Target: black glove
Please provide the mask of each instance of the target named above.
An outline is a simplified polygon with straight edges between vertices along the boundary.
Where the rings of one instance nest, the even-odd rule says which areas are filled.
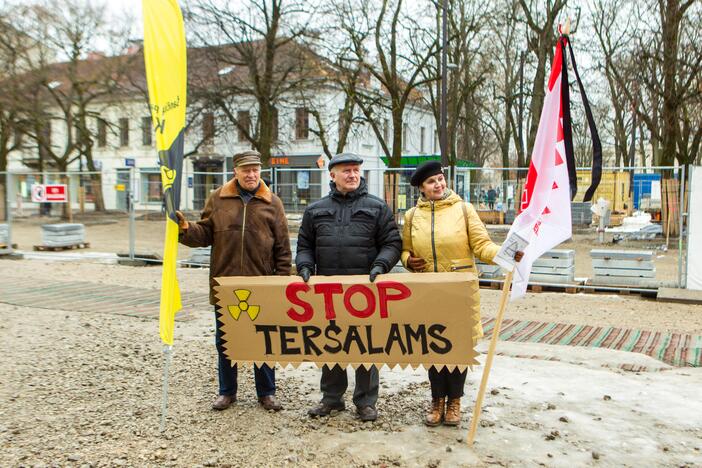
[[[386,273],[385,268],[381,265],[376,265],[372,267],[369,277],[370,281],[370,282],[374,282],[377,276],[377,275]]]
[[[306,284],[309,280],[312,272],[310,268],[306,267],[302,267],[298,273],[298,274]]]

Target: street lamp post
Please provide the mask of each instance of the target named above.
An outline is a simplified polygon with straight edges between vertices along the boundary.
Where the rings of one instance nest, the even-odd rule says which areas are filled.
[[[447,61],[448,57],[447,50],[448,40],[447,35],[448,31],[447,20],[448,0],[442,0],[442,41],[441,64],[441,86],[440,109],[440,140],[441,162],[443,167],[449,166],[449,161],[447,133]]]

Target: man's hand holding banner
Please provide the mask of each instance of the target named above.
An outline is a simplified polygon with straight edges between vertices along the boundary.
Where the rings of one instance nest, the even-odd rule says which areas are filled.
[[[347,366],[412,366],[462,368],[478,364],[471,331],[474,327],[469,305],[479,282],[471,273],[384,274],[369,284],[367,275],[351,276],[313,276],[307,284],[294,277],[216,277],[218,306],[221,310],[226,353],[231,362],[249,362],[298,366],[302,362]]]

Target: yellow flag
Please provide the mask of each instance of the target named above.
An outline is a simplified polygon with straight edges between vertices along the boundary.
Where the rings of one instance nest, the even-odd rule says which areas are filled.
[[[176,0],[143,0],[144,34],[144,49],[145,67],[152,118],[156,132],[156,140],[161,172],[161,177],[167,213],[160,306],[160,337],[165,344],[172,345],[175,325],[175,315],[182,307],[181,298],[176,276],[176,263],[178,239],[178,224],[175,212],[179,207],[180,198],[186,104],[187,70],[186,57],[187,53],[182,15]]]

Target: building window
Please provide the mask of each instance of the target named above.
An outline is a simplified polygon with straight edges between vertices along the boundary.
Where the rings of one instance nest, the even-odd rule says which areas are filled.
[[[420,154],[424,154],[425,152],[425,135],[426,131],[425,127],[420,127]]]
[[[101,118],[97,118],[97,137],[98,147],[105,147],[107,140],[107,122]]]
[[[151,117],[142,117],[142,146],[152,146],[152,121]]]
[[[202,133],[203,143],[206,145],[212,145],[214,141],[215,131],[215,122],[213,113],[209,112],[203,114],[202,123]]]
[[[129,120],[126,118],[119,118],[120,141],[120,147],[125,147],[129,146]]]
[[[251,131],[251,119],[249,111],[237,111],[238,131],[238,142],[247,142],[248,140],[247,135],[250,135]]]
[[[277,142],[279,137],[279,121],[278,110],[276,107],[272,107],[271,111],[272,115],[272,140],[273,142]]]
[[[308,139],[309,135],[309,111],[305,108],[296,108],[296,123],[295,127],[296,131],[295,135],[298,140],[304,139]]]
[[[408,151],[408,141],[409,131],[408,126],[407,124],[403,124],[402,139],[402,151]]]
[[[145,203],[161,203],[163,195],[162,193],[161,176],[159,170],[156,168],[141,169],[141,178],[143,199]]]

